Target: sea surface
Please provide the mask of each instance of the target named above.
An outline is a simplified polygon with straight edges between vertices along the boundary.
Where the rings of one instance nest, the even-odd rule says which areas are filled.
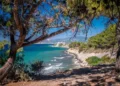
[[[68,54],[65,52],[67,49],[68,48],[57,47],[55,47],[51,44],[32,44],[34,45],[27,46],[23,48],[24,50],[24,61],[26,64],[30,64],[37,61],[43,61],[43,64],[44,68],[41,72],[44,74],[48,74],[53,73],[57,71],[61,71],[66,70],[73,68],[74,68],[75,64],[74,65],[74,60],[73,56]]]

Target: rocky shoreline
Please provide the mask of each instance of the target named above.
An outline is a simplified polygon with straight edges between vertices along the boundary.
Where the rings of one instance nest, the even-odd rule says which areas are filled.
[[[74,57],[75,63],[77,66],[74,68],[80,68],[89,67],[86,61],[85,62],[86,57],[84,60],[80,58],[80,57],[77,52],[79,51],[76,51],[74,52],[70,49],[69,48],[66,52]]]

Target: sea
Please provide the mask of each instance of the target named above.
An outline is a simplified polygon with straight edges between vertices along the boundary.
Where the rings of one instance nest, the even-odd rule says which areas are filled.
[[[31,64],[37,61],[43,61],[43,66],[45,67],[41,70],[42,74],[48,74],[55,73],[57,71],[62,71],[71,69],[75,67],[76,65],[74,60],[76,60],[72,57],[74,56],[67,53],[66,52],[67,48],[60,47],[56,47],[52,44],[32,44],[34,45],[27,46],[23,48],[24,58],[24,62],[27,64]]]

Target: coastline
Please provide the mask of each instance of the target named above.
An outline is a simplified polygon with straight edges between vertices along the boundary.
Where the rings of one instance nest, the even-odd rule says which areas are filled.
[[[74,62],[75,62],[76,66],[75,68],[84,68],[84,67],[89,67],[86,61],[85,61],[86,58],[82,59],[80,58],[80,56],[77,50],[71,50],[71,49],[68,49],[66,52],[67,53],[73,56],[74,59]],[[74,69],[74,68],[73,69]]]
[[[67,48],[69,49],[66,51],[67,53],[73,55],[75,60],[77,60],[77,63],[78,67],[76,68],[79,68],[90,67],[86,61],[86,59],[92,56],[96,56],[100,58],[106,55],[112,58],[115,58],[116,54],[114,52],[111,56],[111,50],[104,52],[87,52],[81,51],[83,52],[78,52],[78,50],[76,49]],[[96,49],[96,51],[97,51],[97,50]]]

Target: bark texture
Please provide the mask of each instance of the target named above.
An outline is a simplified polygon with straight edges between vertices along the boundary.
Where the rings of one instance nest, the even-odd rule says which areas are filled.
[[[116,34],[118,42],[118,49],[116,58],[116,62],[115,67],[116,65],[116,71],[119,72],[120,72],[120,18],[119,20],[116,27]]]

